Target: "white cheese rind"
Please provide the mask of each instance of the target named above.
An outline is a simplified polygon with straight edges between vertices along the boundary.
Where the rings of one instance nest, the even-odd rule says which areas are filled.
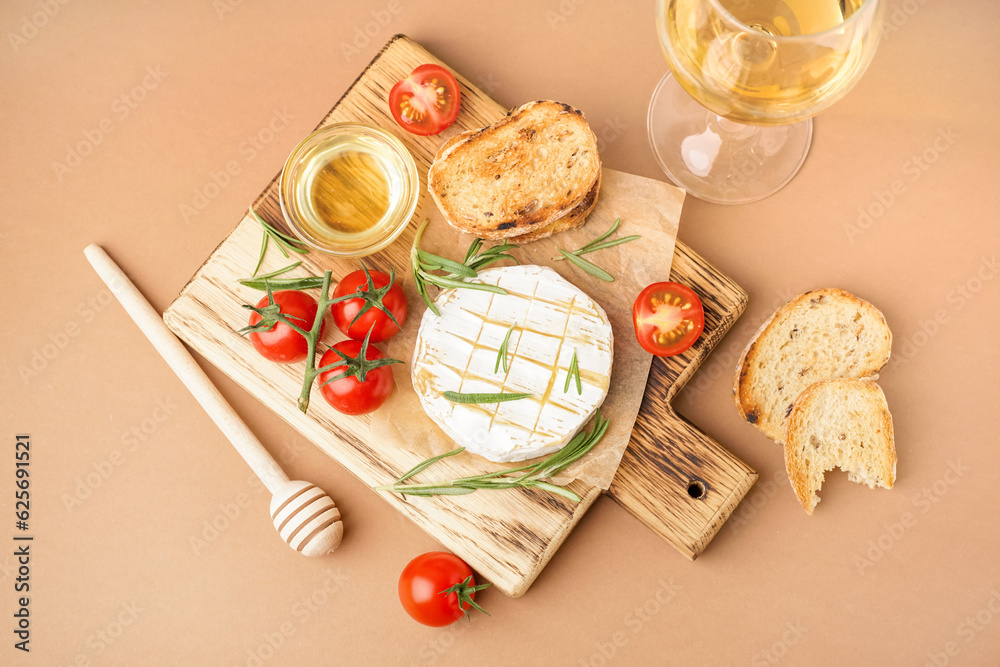
[[[481,271],[476,281],[500,286],[508,292],[507,296],[463,288],[443,291],[435,302],[442,315],[425,312],[418,331],[411,371],[413,386],[427,415],[454,441],[468,450],[495,462],[519,461],[553,453],[563,447],[586,425],[607,396],[613,361],[613,332],[605,311],[593,299],[549,268],[529,265]],[[531,393],[533,397],[497,404],[456,404],[442,397],[445,390],[466,393]],[[583,392],[579,395],[572,379],[567,393],[564,388],[574,349],[577,356]],[[511,325],[515,326],[508,342],[508,371],[494,370],[502,341]]]

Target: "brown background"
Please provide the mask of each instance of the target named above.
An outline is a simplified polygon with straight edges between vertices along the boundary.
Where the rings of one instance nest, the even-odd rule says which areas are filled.
[[[345,513],[346,538],[334,557],[310,561],[288,551],[270,527],[264,490],[91,272],[81,251],[90,242],[102,243],[160,311],[165,307],[278,169],[291,147],[315,125],[392,33],[406,32],[508,106],[545,96],[585,109],[609,167],[659,177],[644,130],[648,98],[664,68],[648,2],[293,2],[69,2],[6,1],[0,9],[2,268],[9,289],[3,331],[3,448],[0,454],[0,664],[236,665],[269,664],[866,664],[996,664],[1000,649],[1000,533],[997,529],[998,269],[998,84],[997,3],[906,0],[889,2],[889,34],[856,90],[818,119],[812,152],[797,178],[777,196],[746,207],[720,207],[687,200],[679,237],[735,278],[751,295],[751,307],[677,401],[678,410],[761,472],[758,484],[698,562],[690,563],[606,498],[598,502],[523,599],[487,592],[480,599],[493,615],[437,631],[412,622],[396,602],[396,578],[407,560],[438,545],[215,370],[206,370],[293,477],[310,479],[329,491]],[[791,294],[829,284],[854,291],[884,309],[895,335],[893,361],[881,380],[895,417],[899,463],[896,489],[869,491],[831,472],[815,516],[806,517],[784,480],[780,451],[736,416],[729,388],[736,357],[762,319]],[[13,441],[18,432],[32,436],[32,653],[13,651]]]

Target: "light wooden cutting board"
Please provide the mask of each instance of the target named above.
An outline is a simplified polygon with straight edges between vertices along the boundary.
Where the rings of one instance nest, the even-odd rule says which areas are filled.
[[[680,242],[676,244],[670,279],[690,285],[703,300],[706,317],[705,332],[696,345],[679,357],[654,360],[646,393],[631,440],[608,494],[689,558],[697,557],[716,533],[758,477],[755,472],[674,412],[669,402],[743,311],[747,302],[746,292]],[[295,401],[301,382],[301,367],[269,363],[251,351],[249,343],[232,332],[244,325],[246,314],[240,305],[259,295],[237,284],[255,265],[261,237],[258,225],[245,216],[193,277],[163,315],[170,329],[370,487],[390,481],[420,461],[409,451],[382,449],[368,440],[369,418],[340,416],[315,395],[308,416],[298,411]],[[384,499],[466,561],[505,594],[518,597],[525,592],[602,490],[576,481],[570,487],[583,498],[578,504],[543,491],[519,489],[500,492],[425,498],[384,494]],[[398,34],[388,43],[321,123],[360,121],[396,130],[385,100],[392,85],[419,64],[440,61],[407,37]],[[462,111],[455,126],[461,130],[489,125],[508,111],[458,75],[462,90]],[[399,275],[406,275],[414,228],[412,224],[396,242],[370,259],[377,269],[393,264]],[[422,182],[441,138],[417,137],[396,131],[416,159]],[[355,269],[355,263],[310,253],[301,268],[313,275],[331,268],[335,279]],[[253,206],[268,221],[284,229],[278,201],[276,176]],[[461,468],[449,469],[450,460],[440,463],[442,475],[475,473]],[[415,219],[433,204],[423,191]],[[262,271],[287,263],[272,251],[273,264]]]

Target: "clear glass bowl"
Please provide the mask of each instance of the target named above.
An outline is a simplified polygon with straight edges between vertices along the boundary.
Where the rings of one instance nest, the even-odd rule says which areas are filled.
[[[280,177],[279,196],[282,213],[291,230],[310,248],[335,256],[356,257],[368,255],[386,247],[399,236],[414,214],[417,205],[420,185],[415,163],[410,153],[397,137],[377,127],[354,123],[340,123],[321,128],[304,138],[288,156]]]

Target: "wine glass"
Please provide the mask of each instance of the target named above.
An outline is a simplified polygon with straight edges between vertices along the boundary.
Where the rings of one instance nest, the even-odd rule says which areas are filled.
[[[647,125],[653,152],[662,169],[675,183],[699,199],[722,204],[748,203],[769,196],[785,185],[801,167],[809,148],[812,134],[812,117],[845,95],[859,79],[873,57],[881,26],[882,4],[879,0],[657,0],[656,19],[660,42],[671,70],[658,84],[649,107]]]

